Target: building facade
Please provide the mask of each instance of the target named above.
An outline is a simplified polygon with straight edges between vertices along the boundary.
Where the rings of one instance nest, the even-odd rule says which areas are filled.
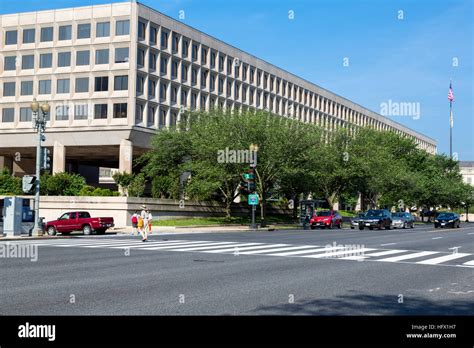
[[[183,110],[221,108],[237,111],[262,109],[284,116],[319,125],[329,132],[340,127],[373,127],[380,130],[391,130],[415,139],[419,147],[431,153],[436,153],[436,141],[247,53],[138,3],[122,3],[4,15],[0,16],[1,38],[0,49],[0,167],[7,166],[17,175],[34,172],[34,162],[36,139],[33,131],[30,104],[34,97],[40,101],[48,101],[51,107],[44,145],[51,148],[53,155],[53,172],[76,171],[86,176],[90,182],[98,182],[99,167],[117,168],[121,171],[132,172],[132,159],[150,148],[150,137],[161,128],[176,125]]]
[[[459,161],[459,165],[461,176],[462,174],[463,180],[464,182],[473,186],[474,186],[474,161]]]

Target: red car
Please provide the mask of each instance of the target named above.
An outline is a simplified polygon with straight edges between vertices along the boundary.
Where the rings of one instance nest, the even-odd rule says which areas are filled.
[[[45,224],[45,230],[50,235],[55,235],[58,233],[67,234],[73,231],[82,231],[86,235],[90,235],[94,231],[98,234],[104,234],[107,229],[114,226],[114,221],[113,217],[104,217],[92,218],[88,212],[84,211],[77,212],[68,212],[63,214],[56,220],[50,221]]]
[[[323,211],[318,211],[314,213],[310,221],[311,229],[314,229],[318,227],[323,227],[331,229],[336,226],[340,229],[343,223],[341,215],[337,211],[331,210],[321,210]]]

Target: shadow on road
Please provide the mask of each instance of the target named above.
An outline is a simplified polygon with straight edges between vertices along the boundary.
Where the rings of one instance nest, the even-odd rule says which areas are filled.
[[[317,315],[321,316],[332,315],[472,315],[474,312],[474,300],[431,300],[411,295],[406,295],[403,299],[403,303],[399,303],[399,298],[395,295],[369,295],[356,294],[340,296],[334,299],[321,299],[302,301],[297,300],[293,303],[271,306],[262,306],[252,310],[249,314],[256,312],[260,315]]]

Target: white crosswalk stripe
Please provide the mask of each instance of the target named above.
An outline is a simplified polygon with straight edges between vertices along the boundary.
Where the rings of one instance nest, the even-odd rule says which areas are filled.
[[[467,253],[454,253],[450,252],[370,248],[362,246],[356,249],[347,249],[343,246],[330,246],[283,244],[252,242],[215,241],[181,240],[150,240],[144,244],[139,237],[131,239],[80,238],[70,238],[16,241],[0,241],[0,247],[10,245],[35,245],[42,247],[110,249],[131,249],[139,251],[197,252],[202,253],[243,255],[253,256],[269,256],[327,260],[347,260],[368,262],[372,261],[392,263],[397,263],[439,266],[446,266],[474,268],[474,255]]]

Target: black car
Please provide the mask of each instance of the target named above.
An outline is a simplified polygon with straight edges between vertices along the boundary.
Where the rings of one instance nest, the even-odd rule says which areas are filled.
[[[384,209],[380,209],[376,210],[368,210],[365,216],[359,220],[359,230],[362,230],[367,227],[371,230],[374,228],[378,228],[379,230],[383,228],[390,229],[392,223],[391,214],[388,210]]]
[[[449,227],[456,228],[454,227],[460,228],[460,218],[459,214],[454,213],[450,212],[444,212],[442,213],[441,213],[435,218],[434,223],[434,227],[436,228],[441,227]]]

